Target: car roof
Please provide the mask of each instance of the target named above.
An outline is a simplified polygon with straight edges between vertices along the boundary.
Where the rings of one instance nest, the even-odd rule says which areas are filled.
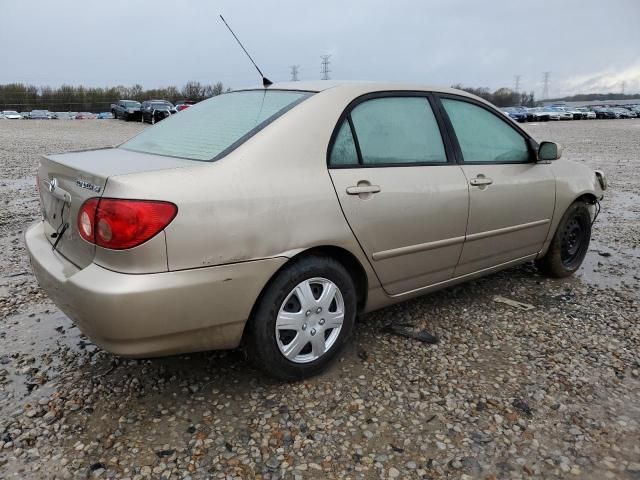
[[[279,82],[266,87],[269,90],[290,90],[314,92],[320,92],[332,89],[339,89],[352,90],[354,94],[363,95],[363,94],[384,91],[420,91],[444,93],[448,93],[471,98],[482,101],[484,103],[489,103],[479,97],[464,91],[453,88],[420,84],[393,82],[353,81],[327,80],[313,81]],[[241,88],[236,90],[246,90],[265,89],[262,85],[246,88]]]

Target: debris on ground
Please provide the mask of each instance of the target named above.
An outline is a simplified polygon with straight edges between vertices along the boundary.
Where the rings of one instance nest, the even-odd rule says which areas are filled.
[[[381,332],[388,333],[407,338],[411,338],[425,343],[432,344],[438,343],[438,338],[425,330],[419,330],[410,324],[400,324],[392,323],[385,326],[381,329]]]
[[[521,310],[526,311],[536,309],[533,305],[518,301],[501,296],[494,296],[493,299],[494,302],[502,303]]]

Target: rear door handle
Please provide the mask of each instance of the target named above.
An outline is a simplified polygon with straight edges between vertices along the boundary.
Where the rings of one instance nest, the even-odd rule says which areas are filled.
[[[357,186],[351,186],[346,188],[346,193],[350,195],[372,194],[380,192],[381,190],[380,186],[376,185],[361,185]]]
[[[493,183],[493,179],[484,176],[484,175],[480,174],[475,178],[471,179],[469,183],[473,186],[481,186],[479,187],[490,185]]]

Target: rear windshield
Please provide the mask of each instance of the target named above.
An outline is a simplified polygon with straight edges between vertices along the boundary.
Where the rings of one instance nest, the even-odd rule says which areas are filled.
[[[119,147],[139,152],[204,161],[209,161],[220,158],[295,105],[311,95],[309,92],[268,90],[261,89],[226,93],[199,103],[146,130]]]

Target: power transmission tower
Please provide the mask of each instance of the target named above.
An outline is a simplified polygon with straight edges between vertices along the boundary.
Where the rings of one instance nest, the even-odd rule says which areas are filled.
[[[543,72],[543,88],[542,99],[548,99],[549,95],[550,72]]]
[[[517,94],[519,93],[520,85],[521,75],[515,75],[515,93]]]
[[[329,73],[332,71],[329,69],[330,59],[331,55],[321,55],[322,62],[321,63],[321,68],[322,80],[329,80]]]
[[[298,72],[299,74],[299,65],[292,65],[290,66],[291,70],[291,81],[299,81]]]
[[[620,92],[624,95],[625,94],[625,90],[626,82],[624,81],[622,81],[622,89],[621,87],[622,92]]]

